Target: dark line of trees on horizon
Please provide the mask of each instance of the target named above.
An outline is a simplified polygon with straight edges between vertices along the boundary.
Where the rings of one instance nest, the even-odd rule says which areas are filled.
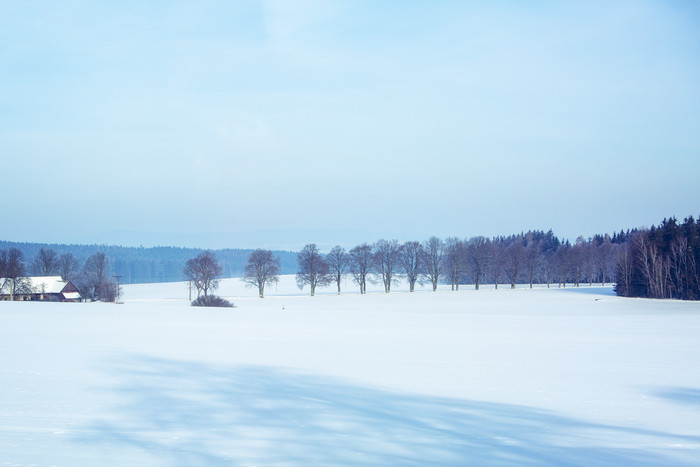
[[[81,265],[91,256],[99,251],[103,253],[110,259],[110,270],[112,274],[120,276],[122,284],[184,281],[183,268],[188,260],[206,250],[198,248],[166,247],[128,247],[104,245],[81,245],[15,242],[0,241],[0,250],[19,249],[27,260],[26,266],[28,274],[39,275],[32,266],[32,262],[42,249],[55,251],[59,256],[68,253],[72,254]],[[243,275],[247,257],[253,249],[221,249],[214,252],[221,267],[223,277],[239,277]],[[296,253],[288,251],[274,251],[280,259],[283,273],[292,274],[296,269]]]
[[[367,282],[380,282],[388,294],[399,279],[406,279],[412,292],[416,283],[431,284],[434,291],[440,282],[450,284],[452,290],[459,290],[460,285],[473,284],[477,291],[483,282],[515,288],[516,284],[543,284],[564,287],[570,284],[576,287],[583,283],[616,283],[616,291],[620,296],[700,300],[700,218],[696,221],[691,215],[681,223],[672,217],[649,229],[633,229],[609,235],[596,235],[588,239],[580,237],[573,243],[559,240],[552,232],[534,231],[514,235],[489,238],[477,236],[466,239],[450,237],[443,240],[433,237],[423,242],[412,241],[380,240],[372,244],[365,243],[346,250],[338,245],[324,255],[314,243],[308,244],[298,253],[263,250],[226,250],[246,253],[247,262],[238,268],[243,281],[256,288],[263,297],[265,286],[276,282],[281,273],[290,273],[290,266],[283,267],[280,255],[289,264],[290,254],[296,261],[296,280],[300,289],[309,286],[312,296],[318,288],[334,283],[341,294],[341,280],[347,275],[352,277],[361,294],[366,293]],[[26,267],[23,251],[17,248],[0,249],[0,278],[22,278],[30,272],[34,275],[60,274],[67,280],[72,280],[84,296],[94,299],[107,299],[117,293],[111,280],[118,275],[113,262],[103,251],[94,252],[79,268],[79,260],[70,253],[59,254],[51,249],[41,247]],[[189,259],[180,263],[179,280],[192,278],[186,267],[191,264],[193,251],[208,256],[214,263],[212,279],[233,275],[220,265],[220,253],[193,249],[183,249],[190,253]],[[209,290],[217,288],[215,282],[202,285],[206,297]],[[18,287],[22,287],[22,280],[14,280]]]

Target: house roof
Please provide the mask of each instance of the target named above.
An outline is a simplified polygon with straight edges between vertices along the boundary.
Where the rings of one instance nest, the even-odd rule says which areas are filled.
[[[56,294],[61,293],[68,283],[68,281],[63,281],[61,276],[39,276],[37,277],[29,277],[23,278],[29,280],[29,285],[34,293],[49,293]],[[0,280],[0,294],[10,294],[9,284],[2,277]]]

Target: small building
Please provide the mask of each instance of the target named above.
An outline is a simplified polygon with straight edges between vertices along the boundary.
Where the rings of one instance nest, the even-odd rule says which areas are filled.
[[[15,294],[14,299],[17,301],[42,301],[65,302],[79,302],[81,298],[79,291],[71,282],[62,280],[61,276],[42,276],[40,277],[30,277],[22,278],[23,284]],[[0,300],[5,301],[11,300],[11,285],[10,281],[0,277]]]

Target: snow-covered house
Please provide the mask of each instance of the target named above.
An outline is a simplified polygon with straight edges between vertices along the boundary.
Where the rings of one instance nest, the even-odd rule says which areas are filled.
[[[16,291],[14,295],[14,300],[25,301],[47,301],[78,302],[81,298],[78,289],[69,281],[62,280],[61,276],[43,276],[41,277],[28,277],[20,279],[23,283]],[[0,277],[0,300],[6,301],[11,299],[11,281]]]

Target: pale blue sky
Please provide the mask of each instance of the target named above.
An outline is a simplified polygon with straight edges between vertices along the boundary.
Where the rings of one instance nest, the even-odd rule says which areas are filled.
[[[187,246],[296,248],[307,242],[350,245],[365,240],[508,234],[530,229],[552,230],[566,239],[657,223],[665,216],[700,215],[700,8],[692,1],[509,2],[420,1],[29,1],[0,3],[0,150],[5,198],[0,239],[49,242],[104,241],[133,244],[182,244]]]

